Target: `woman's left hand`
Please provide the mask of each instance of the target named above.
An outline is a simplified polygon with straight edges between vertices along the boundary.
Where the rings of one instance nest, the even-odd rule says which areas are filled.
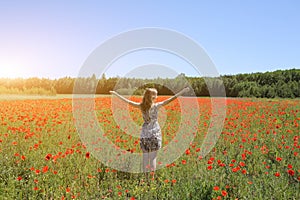
[[[191,88],[187,87],[183,89],[183,92],[187,92],[191,90],[189,89]]]

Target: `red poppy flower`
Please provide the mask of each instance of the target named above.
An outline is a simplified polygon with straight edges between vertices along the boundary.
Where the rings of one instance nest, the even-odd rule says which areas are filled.
[[[48,166],[44,166],[42,170],[44,174],[45,173],[48,171],[49,167]]]
[[[88,160],[90,157],[90,153],[88,151],[85,156]]]
[[[68,186],[66,189],[67,194],[68,192],[69,194],[71,190]]]
[[[27,158],[23,155],[22,154],[21,158],[23,161]]]
[[[291,170],[288,170],[289,175],[294,176],[295,172],[296,171],[289,169]]]
[[[281,160],[282,162],[282,158],[281,157],[277,157],[276,160],[280,162]]]
[[[277,177],[280,177],[280,173],[278,172],[277,172],[273,174]]]
[[[190,149],[186,149],[185,154],[188,155],[190,154]]]
[[[49,160],[53,157],[52,156],[51,154],[47,154],[45,157],[46,160]]]
[[[222,195],[223,196],[225,197],[228,193],[224,190],[223,189],[221,193]]]
[[[217,187],[216,185],[213,189],[213,190],[218,191],[219,189],[218,185]]]

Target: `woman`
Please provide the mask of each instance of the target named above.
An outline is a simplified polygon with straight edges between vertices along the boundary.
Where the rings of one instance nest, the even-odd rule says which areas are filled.
[[[148,88],[146,89],[141,103],[134,102],[122,96],[114,91],[110,91],[110,93],[115,95],[124,101],[135,107],[137,107],[141,110],[143,117],[144,122],[142,126],[142,129],[140,137],[140,146],[143,152],[143,172],[152,171],[156,171],[156,161],[157,151],[161,148],[162,144],[162,139],[161,130],[158,121],[158,109],[174,100],[179,96],[190,90],[186,87],[178,93],[166,100],[161,102],[155,103],[157,96],[157,90],[154,88]]]

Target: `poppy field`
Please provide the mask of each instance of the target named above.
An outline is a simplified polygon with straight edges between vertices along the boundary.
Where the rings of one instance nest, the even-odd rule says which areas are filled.
[[[74,124],[71,97],[60,99],[44,99],[0,100],[0,199],[300,199],[300,146],[299,142],[300,106],[300,99],[264,99],[240,98],[226,99],[226,115],[222,132],[216,144],[210,153],[204,157],[199,156],[203,139],[210,125],[211,109],[211,103],[210,98],[197,98],[200,114],[194,140],[178,159],[153,173],[149,177],[142,173],[134,173],[122,172],[105,165],[97,159],[93,155],[81,141]],[[95,97],[95,105],[94,109],[100,126],[105,130],[105,134],[111,142],[130,153],[141,152],[139,144],[139,138],[128,135],[118,125],[115,121],[112,113],[110,96]],[[180,107],[177,99],[163,108],[165,121],[162,127],[163,141],[163,146],[167,145],[175,136],[180,118]],[[143,123],[141,113],[134,108],[129,107],[131,119],[139,126]],[[137,101],[141,101],[141,97],[133,97]],[[168,98],[160,96],[158,101]]]

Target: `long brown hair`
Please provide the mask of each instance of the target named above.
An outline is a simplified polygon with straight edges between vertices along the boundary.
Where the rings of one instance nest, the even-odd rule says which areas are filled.
[[[140,103],[141,109],[141,111],[145,114],[147,122],[148,121],[150,120],[149,111],[151,107],[154,102],[154,99],[152,97],[153,95],[157,95],[157,90],[154,88],[146,88],[143,98],[141,105]]]

